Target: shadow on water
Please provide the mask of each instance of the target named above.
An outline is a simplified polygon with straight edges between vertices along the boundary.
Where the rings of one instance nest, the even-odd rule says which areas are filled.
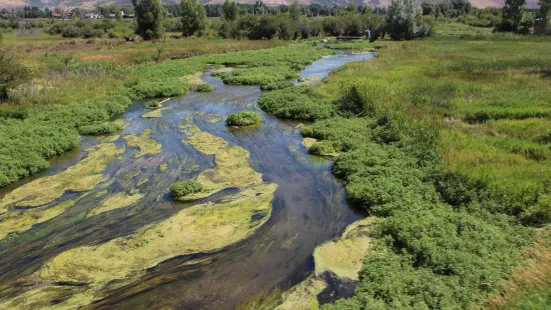
[[[110,296],[91,305],[93,308],[141,309],[168,307],[182,309],[231,309],[247,297],[278,288],[283,290],[304,279],[313,269],[312,254],[316,246],[342,233],[347,225],[364,216],[347,207],[344,188],[331,174],[331,160],[308,155],[302,144],[297,122],[282,121],[259,110],[255,105],[262,91],[256,86],[226,86],[220,80],[204,74],[203,79],[218,88],[212,93],[193,93],[164,102],[161,118],[141,118],[147,111],[143,107],[143,101],[136,102],[122,117],[128,124],[116,142],[120,146],[125,145],[123,136],[141,133],[146,127],[152,130],[150,137],[163,146],[160,154],[135,158],[136,149],[128,146],[121,158],[110,163],[105,170],[109,177],[87,194],[67,193],[52,204],[81,196],[77,203],[53,219],[33,226],[30,230],[0,241],[0,299],[15,293],[27,284],[18,281],[22,276],[30,275],[46,262],[62,252],[78,246],[99,244],[134,232],[145,225],[167,218],[184,208],[206,201],[214,202],[236,191],[228,189],[205,199],[191,203],[173,202],[166,193],[172,183],[194,177],[206,169],[214,167],[214,157],[201,154],[189,145],[181,143],[185,137],[177,126],[185,122],[197,125],[202,130],[224,139],[231,145],[237,145],[249,151],[253,168],[263,174],[264,181],[279,184],[273,203],[272,217],[252,237],[213,253],[183,256],[166,261],[152,268],[137,282],[113,289]],[[326,76],[332,70],[346,63],[371,58],[371,54],[355,54],[339,52],[316,62],[301,72],[301,77]],[[141,193],[145,196],[135,204],[91,217],[87,215],[109,195],[133,191]],[[265,120],[262,126],[238,129],[226,127],[223,120],[227,114],[244,109],[256,109]],[[83,137],[83,147],[53,161],[52,168],[39,176],[52,175],[78,162],[86,154],[81,150],[98,142],[93,139]],[[0,191],[0,196],[37,177],[27,179]]]

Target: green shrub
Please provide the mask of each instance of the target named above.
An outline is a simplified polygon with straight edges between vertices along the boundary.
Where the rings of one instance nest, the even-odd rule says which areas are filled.
[[[112,123],[103,123],[99,124],[93,124],[81,126],[78,128],[80,134],[85,135],[102,135],[114,133],[122,130],[122,127],[120,125]]]
[[[275,90],[271,92],[262,94],[258,103],[260,108],[277,116],[283,118],[287,118],[309,120],[316,120],[328,118],[336,113],[336,108],[331,101],[318,94],[311,88],[307,86],[300,86],[298,87],[288,88],[280,90]]]
[[[278,82],[272,82],[260,85],[261,90],[276,90],[288,88],[294,86],[294,83],[290,81],[280,81]]]
[[[261,115],[253,111],[247,110],[245,111],[240,111],[229,115],[226,120],[226,124],[230,126],[243,126],[259,124],[263,121]]]
[[[313,144],[308,150],[309,152],[313,154],[320,155],[329,155],[335,153],[336,151],[332,143],[328,141],[323,141]]]
[[[197,86],[197,91],[200,92],[212,92],[216,90],[216,87],[212,85],[208,84],[201,84]]]
[[[202,191],[203,189],[203,185],[194,180],[188,180],[184,181],[175,183],[170,186],[170,192],[173,198],[174,197],[181,197],[189,194],[198,193]]]
[[[155,108],[159,108],[161,105],[159,100],[149,100],[151,101],[147,101],[144,106],[145,106],[145,108],[153,109]]]

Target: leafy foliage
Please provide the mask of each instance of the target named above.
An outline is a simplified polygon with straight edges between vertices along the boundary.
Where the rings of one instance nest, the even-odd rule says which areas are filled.
[[[159,108],[161,105],[159,100],[149,100],[151,101],[147,101],[144,106],[146,107],[144,108],[151,108],[149,109]]]
[[[216,87],[212,85],[208,84],[199,84],[197,87],[197,91],[200,92],[211,92],[216,90]]]
[[[241,126],[254,125],[259,124],[263,122],[262,117],[257,113],[253,111],[249,110],[245,110],[230,114],[226,119],[226,124],[230,126]]]
[[[388,9],[386,17],[387,27],[390,37],[395,40],[400,40],[404,39],[409,40],[419,37],[424,37],[430,35],[430,26],[419,19],[422,14],[422,10],[420,2],[416,0],[393,0]]]
[[[99,124],[93,124],[80,126],[78,129],[79,133],[83,135],[102,135],[114,133],[119,131],[123,129],[120,125],[112,123],[101,123]]]
[[[315,120],[328,118],[336,113],[336,108],[331,102],[315,92],[314,90],[306,86],[287,88],[262,94],[258,103],[260,108],[277,116],[283,118],[291,118],[309,120]]]
[[[203,185],[194,180],[188,180],[184,181],[175,183],[170,186],[170,192],[173,197],[181,197],[189,194],[198,193],[202,191],[203,189]]]
[[[196,34],[200,34],[205,31],[206,27],[206,14],[202,3],[195,0],[184,0],[180,2],[181,15],[181,19],[183,31],[183,36],[191,36]]]
[[[9,56],[7,49],[0,47],[0,98],[5,98],[8,94],[8,89],[13,88],[31,79],[31,70],[27,67],[13,58],[14,57]]]
[[[133,4],[136,17],[136,28],[135,33],[144,39],[149,40],[161,38],[165,31],[164,25],[164,21],[167,15],[166,11],[159,0],[133,0]]]

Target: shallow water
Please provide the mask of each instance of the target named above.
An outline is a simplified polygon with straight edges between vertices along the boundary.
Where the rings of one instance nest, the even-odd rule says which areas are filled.
[[[279,184],[274,198],[271,218],[249,238],[213,253],[179,257],[164,262],[150,269],[138,281],[114,289],[109,296],[91,305],[91,308],[144,309],[165,307],[183,309],[232,309],[245,300],[260,294],[278,289],[284,290],[301,281],[313,270],[312,254],[316,246],[341,234],[347,225],[362,217],[358,212],[347,207],[344,188],[331,174],[331,159],[308,155],[302,144],[297,122],[282,121],[257,109],[256,104],[261,92],[257,86],[227,86],[217,79],[205,74],[202,79],[218,88],[212,93],[193,93],[163,102],[162,118],[141,118],[149,110],[143,109],[143,101],[136,102],[121,118],[128,124],[115,144],[125,146],[125,135],[140,134],[146,127],[151,129],[151,138],[162,145],[162,152],[156,155],[134,158],[135,148],[127,147],[121,159],[109,163],[105,171],[108,178],[92,189],[89,194],[58,216],[17,235],[11,235],[0,242],[0,301],[22,292],[29,283],[17,280],[38,270],[43,264],[62,252],[82,245],[96,245],[118,237],[129,235],[145,225],[167,218],[184,208],[207,201],[215,202],[233,191],[229,189],[194,203],[173,202],[168,195],[168,187],[174,182],[197,176],[201,171],[214,166],[214,157],[197,152],[191,145],[182,143],[184,137],[177,125],[188,122],[211,134],[222,138],[232,145],[239,146],[250,152],[251,166],[263,175],[263,181]],[[355,54],[339,52],[335,56],[324,57],[301,72],[301,77],[327,76],[330,71],[346,63],[371,58],[371,54]],[[98,143],[97,139],[84,138],[81,148],[52,161],[52,168],[38,176],[24,180],[0,191],[1,196],[37,177],[55,174],[78,162],[85,154],[84,149]],[[87,217],[87,213],[96,207],[104,198],[119,192],[129,193],[133,189],[145,197],[130,206]],[[244,109],[254,109],[262,115],[264,122],[262,126],[240,129],[226,127],[223,120],[227,114]],[[66,193],[58,202],[82,196],[78,193]],[[202,257],[201,263],[191,264],[185,263]],[[158,168],[163,164],[168,166],[163,172]]]

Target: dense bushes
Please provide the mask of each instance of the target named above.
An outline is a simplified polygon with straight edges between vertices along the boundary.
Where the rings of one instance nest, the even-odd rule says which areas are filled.
[[[114,133],[119,131],[123,129],[120,125],[112,123],[101,123],[99,124],[93,124],[81,126],[78,129],[81,135],[102,135]]]
[[[197,91],[200,92],[212,92],[216,90],[216,87],[212,85],[208,84],[201,84],[197,86]]]
[[[132,102],[129,98],[122,96],[100,97],[83,103],[75,103],[67,105],[52,105],[21,110],[11,108],[8,113],[0,113],[0,143],[2,147],[0,151],[0,187],[8,185],[23,177],[36,173],[49,167],[47,159],[72,149],[80,144],[79,134],[76,128],[90,124],[105,121],[118,114],[122,113]]]
[[[258,103],[262,109],[282,118],[292,118],[310,120],[324,119],[333,116],[336,110],[334,106],[331,102],[315,92],[310,87],[304,86],[299,86],[280,90],[276,90],[262,95]]]
[[[241,126],[254,125],[262,123],[262,117],[257,113],[253,111],[247,110],[230,114],[226,119],[226,124],[229,126]]]
[[[262,90],[275,90],[282,89],[295,86],[294,85],[293,82],[289,81],[281,81],[277,82],[270,82],[259,85]]]
[[[7,97],[7,91],[11,88],[13,88],[31,79],[31,70],[23,64],[17,61],[12,57],[8,55],[7,49],[0,47],[0,99]]]
[[[87,38],[101,38],[107,36],[111,38],[119,38],[132,39],[134,35],[133,32],[133,24],[126,22],[119,22],[109,19],[105,19],[100,22],[96,21],[68,21],[54,22],[48,27],[43,30],[48,34],[53,35],[60,35],[67,38],[74,38],[78,37]]]
[[[144,106],[146,108],[152,109],[159,108],[161,105],[159,100],[150,100],[145,103]]]
[[[174,197],[180,197],[185,196],[189,194],[198,193],[202,191],[203,189],[203,185],[194,180],[188,180],[184,181],[175,183],[170,186],[170,192],[173,198]]]

